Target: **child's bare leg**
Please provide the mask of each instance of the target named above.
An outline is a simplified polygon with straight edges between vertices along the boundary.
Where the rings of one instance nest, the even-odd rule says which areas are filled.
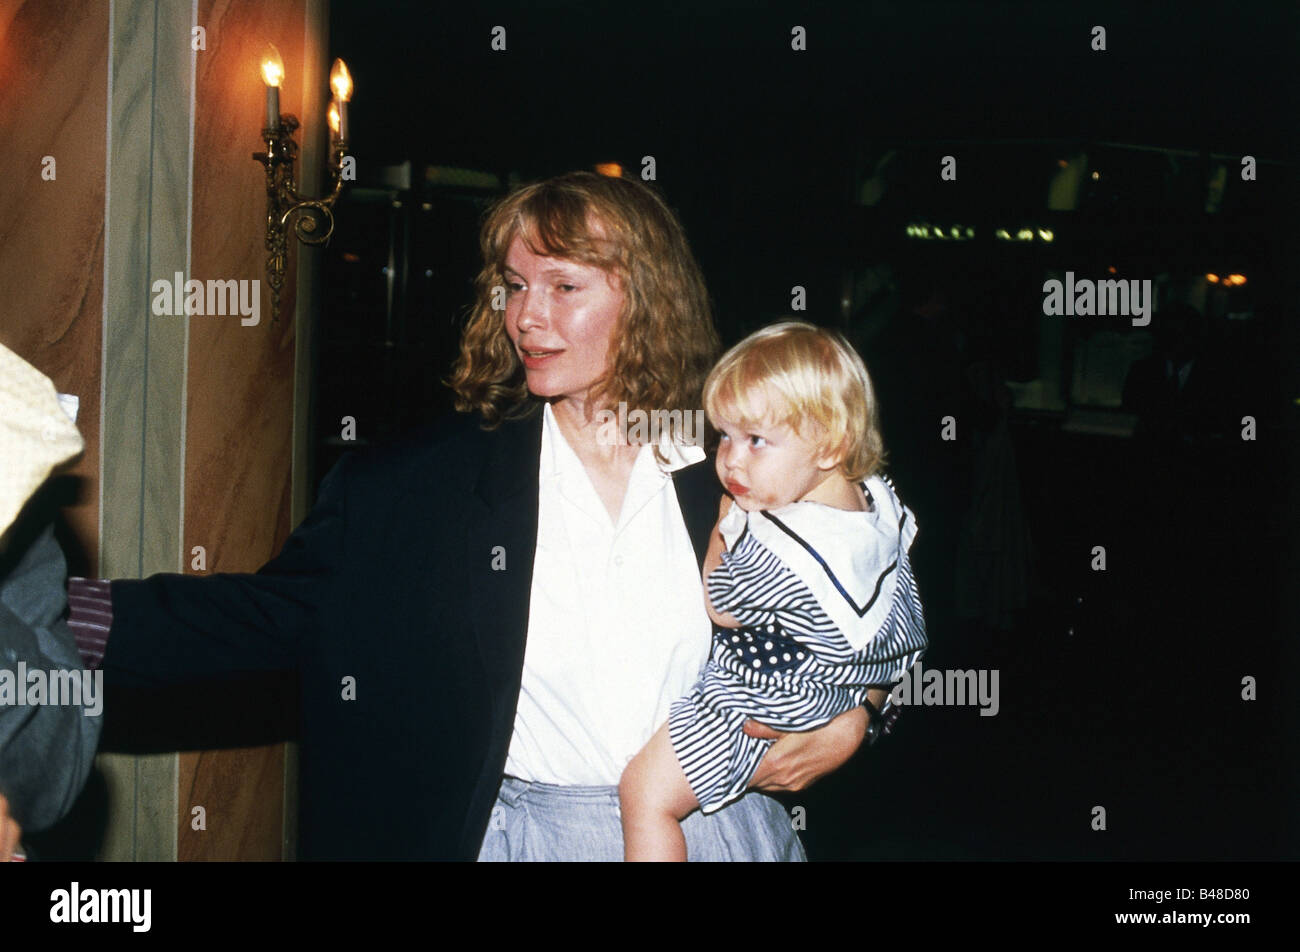
[[[699,805],[678,760],[669,736],[668,727],[664,724],[626,767],[620,783],[620,806],[626,861],[686,861],[686,844],[679,822]]]

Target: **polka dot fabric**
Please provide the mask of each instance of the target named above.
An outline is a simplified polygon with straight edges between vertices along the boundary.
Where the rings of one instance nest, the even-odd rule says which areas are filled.
[[[742,533],[707,580],[710,602],[719,614],[731,614],[741,627],[715,627],[711,657],[690,695],[672,704],[668,731],[679,761],[703,812],[710,813],[744,794],[754,773],[772,742],[748,737],[741,728],[748,717],[782,731],[808,731],[863,703],[871,687],[888,688],[920,658],[927,645],[923,615],[908,555],[908,538],[893,546],[870,545],[867,550],[896,554],[892,562],[868,559],[844,560],[868,575],[853,580],[856,586],[883,590],[879,578],[891,578],[890,597],[882,606],[880,628],[857,649],[835,623],[811,585],[751,533]],[[798,544],[816,556],[832,547],[851,552],[864,523],[852,513],[841,520],[817,519],[818,533],[797,535]],[[827,526],[836,537],[825,538]]]

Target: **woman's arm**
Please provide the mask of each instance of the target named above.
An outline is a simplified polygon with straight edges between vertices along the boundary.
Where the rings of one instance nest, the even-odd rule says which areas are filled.
[[[323,605],[327,605],[344,569],[345,496],[352,459],[345,455],[323,480],[319,497],[307,517],[286,541],[279,554],[254,574],[220,574],[208,576],[161,574],[144,579],[111,582],[111,621],[102,666],[112,685],[149,688],[251,671],[288,671],[297,667],[302,639],[310,635]]]
[[[843,766],[861,746],[866,734],[869,716],[866,708],[860,706],[843,713],[822,727],[811,731],[789,733],[777,731],[754,720],[747,721],[744,730],[749,736],[776,740],[759,765],[750,784],[751,788],[767,791],[797,792]],[[888,694],[884,689],[874,689],[867,694],[871,703],[878,711]]]

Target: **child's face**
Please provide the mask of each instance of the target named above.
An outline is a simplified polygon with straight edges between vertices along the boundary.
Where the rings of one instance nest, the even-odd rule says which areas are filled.
[[[802,499],[834,473],[837,461],[823,452],[819,446],[786,425],[738,420],[734,408],[729,408],[726,415],[715,420],[722,439],[717,454],[717,471],[720,479],[742,509],[748,511],[776,509]],[[768,402],[766,397],[752,400],[758,420],[771,420],[771,414],[767,412]]]

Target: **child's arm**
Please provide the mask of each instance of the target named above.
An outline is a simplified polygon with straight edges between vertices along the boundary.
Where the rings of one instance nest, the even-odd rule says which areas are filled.
[[[708,577],[721,563],[722,554],[725,550],[725,542],[716,524],[710,536],[710,541],[703,567],[702,577],[706,610],[711,621],[724,628],[737,628],[742,625],[731,613],[716,613],[709,597],[707,582]],[[720,502],[718,521],[719,525],[733,504],[730,498],[724,495]]]

